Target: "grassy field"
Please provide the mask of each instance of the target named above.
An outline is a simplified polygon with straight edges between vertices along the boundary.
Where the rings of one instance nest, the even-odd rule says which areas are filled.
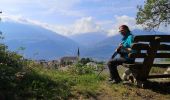
[[[86,67],[85,69],[86,73],[81,73],[75,72],[75,67],[71,68],[70,69],[65,71],[50,69],[46,69],[42,67],[38,66],[33,66],[25,68],[25,72],[26,72],[23,77],[14,81],[10,83],[10,87],[5,88],[1,88],[0,94],[0,98],[1,100],[5,99],[12,100],[16,99],[17,100],[34,100],[38,99],[49,100],[70,100],[75,99],[82,100],[86,99],[97,100],[113,100],[117,99],[120,100],[124,99],[133,100],[148,100],[152,99],[157,100],[169,100],[170,98],[170,83],[165,82],[161,83],[155,82],[149,82],[147,88],[143,89],[135,86],[131,84],[125,85],[123,83],[117,84],[110,84],[107,82],[108,74],[107,70],[103,72],[97,77],[98,73],[94,72],[89,72]]]

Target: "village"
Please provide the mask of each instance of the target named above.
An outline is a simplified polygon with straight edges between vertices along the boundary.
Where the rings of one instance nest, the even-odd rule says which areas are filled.
[[[102,63],[100,62],[94,61],[93,59],[89,58],[81,58],[80,56],[80,52],[78,47],[77,55],[75,56],[66,56],[62,57],[59,59],[47,61],[48,60],[35,60],[36,63],[39,64],[44,67],[50,69],[66,69],[75,64],[80,62],[81,63],[84,65],[93,67],[95,70],[98,70],[98,63]],[[102,62],[103,64],[105,63],[103,62]]]
[[[55,60],[48,60],[50,61],[46,60],[42,59],[43,60],[35,60],[35,64],[36,63],[44,67],[44,68],[51,69],[67,70],[68,69],[72,66],[78,63],[81,63],[83,65],[92,67],[95,71],[99,71],[103,69],[103,68],[107,69],[106,63],[108,62],[103,62],[95,61],[91,58],[81,58],[80,55],[80,51],[78,47],[77,54],[78,55],[72,56],[65,56]],[[168,69],[164,71],[164,74],[168,74],[170,72],[170,68],[166,68]],[[158,59],[157,59],[158,61],[160,60]]]

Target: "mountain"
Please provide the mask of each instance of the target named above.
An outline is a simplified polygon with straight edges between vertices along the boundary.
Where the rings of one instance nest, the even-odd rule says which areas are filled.
[[[0,22],[0,30],[2,31],[3,35],[6,38],[2,41],[9,47],[10,50],[17,51],[18,49],[18,48],[22,47],[27,48],[24,50],[19,52],[21,53],[28,58],[39,59],[53,59],[68,55],[74,55],[78,52],[77,51],[78,44],[72,40],[66,37],[60,35],[56,33],[36,25],[19,23],[10,21]]]
[[[45,60],[56,59],[65,56],[75,56],[77,53],[77,49],[79,46],[80,50],[80,56],[83,57],[88,57],[99,60],[107,60],[110,58],[118,44],[120,43],[122,36],[119,34],[109,37],[107,37],[106,33],[95,32],[93,33],[88,33],[76,35],[69,37],[62,36],[57,33],[51,31],[36,25],[30,24],[26,24],[10,21],[2,21],[0,24],[0,30],[2,31],[3,35],[6,38],[2,41],[9,47],[10,50],[19,52],[19,53],[23,54],[26,58],[39,59],[47,59]],[[136,35],[151,34],[165,34],[167,33],[159,32],[150,32],[142,30],[136,29],[132,31],[132,34]],[[27,48],[24,50],[19,50],[20,48],[21,47]]]
[[[87,47],[92,46],[101,41],[107,38],[107,34],[103,32],[104,33],[100,32],[90,32],[88,33],[78,34],[70,36],[70,38],[80,44],[82,45],[80,46],[89,46]]]
[[[113,53],[118,44],[121,40],[121,37],[118,35],[110,37],[109,37],[103,40],[88,48],[86,50],[84,53],[84,56],[94,58],[98,60],[104,60],[109,59],[109,58]]]

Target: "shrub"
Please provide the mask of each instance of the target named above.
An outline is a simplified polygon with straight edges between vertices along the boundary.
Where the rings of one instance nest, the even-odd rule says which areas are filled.
[[[72,65],[68,71],[74,74],[82,75],[83,74],[91,74],[95,72],[95,70],[93,66],[90,66],[84,65],[80,63],[76,63],[75,65]]]
[[[20,72],[22,69],[24,65],[23,61],[23,57],[22,56],[15,53],[16,52],[11,52],[7,50],[7,46],[6,46],[3,44],[1,44],[0,47],[0,78],[1,82],[0,83],[0,87],[1,89],[5,87],[7,88],[8,86],[9,88],[12,86],[10,86],[12,83],[16,78],[16,73]],[[4,86],[5,85],[7,86]]]

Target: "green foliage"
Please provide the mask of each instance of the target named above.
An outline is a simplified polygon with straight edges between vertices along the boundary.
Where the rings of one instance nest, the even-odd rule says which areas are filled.
[[[19,81],[18,82],[15,88],[16,92],[17,91],[16,95],[21,99],[45,99],[45,100],[49,99],[60,100],[67,99],[73,95],[75,95],[74,92],[78,92],[84,94],[95,94],[98,92],[93,92],[98,90],[96,89],[99,89],[97,82],[98,83],[105,79],[105,77],[101,76],[97,78],[96,79],[96,74],[82,74],[84,75],[73,74],[69,72],[64,71],[64,72],[56,70],[46,69],[40,66],[33,63],[32,62],[32,66],[28,68],[27,69],[27,73],[23,79]]]
[[[11,87],[12,82],[16,79],[16,73],[20,72],[22,69],[24,65],[22,56],[15,53],[16,52],[11,52],[7,50],[7,46],[3,45],[5,44],[0,44],[0,56],[1,54],[0,59],[0,81],[1,79],[0,85],[0,89],[4,88],[4,84],[6,88],[7,87]]]
[[[104,69],[104,65],[103,64],[99,64],[98,63],[97,68],[99,71]]]
[[[13,94],[16,88],[15,88],[17,85],[17,80],[23,78],[23,74],[24,74],[23,70],[26,63],[25,62],[23,57],[15,52],[9,51],[7,46],[4,44],[0,44],[0,82],[1,80],[0,85],[0,96],[1,94],[2,96],[1,91],[5,97],[8,97],[5,99],[9,99],[13,98],[14,95]],[[1,32],[0,37],[1,40],[4,39]],[[12,96],[7,96],[10,95]]]
[[[95,73],[95,70],[93,66],[90,66],[84,65],[81,63],[76,63],[75,65],[71,66],[69,70],[71,73],[80,75],[85,74],[90,74]]]
[[[89,58],[83,58],[80,60],[80,64],[81,63],[84,65],[88,63],[89,62],[93,62],[93,60]]]
[[[64,99],[68,98],[68,97],[70,94],[71,85],[73,85],[73,83],[70,79],[69,81],[69,76],[67,76],[63,74],[57,74],[57,71],[55,72],[48,70],[45,69],[41,67],[38,67],[34,68],[29,68],[31,69],[25,76],[23,80],[21,80],[19,84],[17,84],[16,88],[18,92],[17,94],[18,96],[19,97],[23,99],[29,99],[27,98],[34,99],[46,99],[44,100],[51,99],[58,99],[56,100]],[[61,76],[62,75],[64,76]]]
[[[137,19],[137,24],[141,24],[146,28],[144,29],[148,29],[150,30],[155,28],[159,28],[159,27],[161,23],[165,24],[166,27],[169,23],[170,25],[170,1],[168,0],[146,0],[144,7],[140,6],[138,6],[138,11],[136,21]]]

